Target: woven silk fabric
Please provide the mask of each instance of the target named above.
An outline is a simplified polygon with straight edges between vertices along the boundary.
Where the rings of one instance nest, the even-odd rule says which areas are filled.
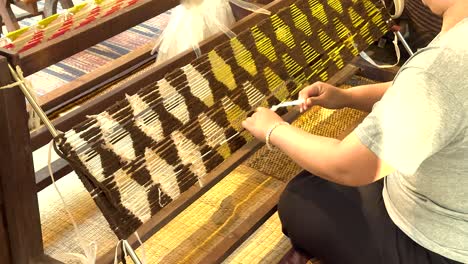
[[[118,11],[129,8],[140,0],[91,0],[77,5],[59,14],[55,14],[40,21],[36,24],[32,26],[24,27],[18,30],[8,33],[5,37],[0,38],[0,47],[6,49],[21,53],[32,48],[48,41],[59,37],[70,31],[78,29],[90,23],[113,14]]]
[[[259,105],[267,106],[297,97],[298,88],[305,82],[325,81],[334,74],[361,51],[387,31],[389,17],[379,1],[361,0],[348,1],[336,0],[323,1],[313,0],[299,0],[266,19],[187,65],[168,73],[164,79],[141,89],[138,93],[118,102],[102,113],[91,117],[56,139],[58,148],[70,162],[93,197],[119,238],[126,238],[165,206],[197,183],[203,183],[204,177],[242,146],[252,139],[249,133],[242,129],[241,122]]]

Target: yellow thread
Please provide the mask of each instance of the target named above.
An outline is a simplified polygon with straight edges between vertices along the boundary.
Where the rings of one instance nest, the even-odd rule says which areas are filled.
[[[7,38],[13,41],[20,36],[25,32],[29,30],[29,27],[25,27],[27,28],[22,28],[14,31],[7,34],[6,37]]]
[[[296,63],[289,55],[289,54],[286,53],[282,55],[282,59],[286,67],[287,73],[288,71],[288,76],[295,76],[296,74],[297,73],[302,70],[301,66]]]
[[[326,25],[328,22],[327,16],[323,5],[317,2],[317,4],[311,9],[312,15],[318,19],[323,25]]]
[[[236,84],[234,77],[234,75],[230,66],[214,51],[208,54],[208,58],[213,67],[212,66],[213,75],[214,73],[216,79],[221,82],[227,87],[231,90],[235,89],[237,85]]]
[[[89,4],[87,2],[83,2],[83,3],[75,5],[75,6],[68,9],[68,12],[74,14],[75,14],[83,8]]]
[[[328,73],[327,72],[324,72],[318,76],[320,77],[322,81],[324,81],[328,80]]]
[[[325,50],[329,49],[334,43],[332,39],[322,30],[319,30],[318,36],[322,46]]]
[[[277,56],[270,39],[266,37],[263,33],[259,31],[257,27],[256,26],[251,29],[251,31],[255,41],[255,43],[260,52],[261,53],[266,56],[269,60],[273,62],[277,60]]]
[[[177,263],[187,263],[187,262],[194,253],[202,247],[215,236],[235,217],[236,213],[241,206],[246,202],[255,194],[269,182],[270,182],[272,178],[270,177],[265,180],[259,185],[251,192],[239,203],[235,206],[231,214],[222,225],[215,230],[212,234],[199,245],[189,252],[189,254],[187,255],[180,261]]]
[[[257,74],[257,69],[255,63],[252,63],[254,60],[250,51],[247,50],[237,38],[233,38],[230,43],[232,48],[234,52],[234,55],[238,65],[245,69],[251,76],[253,76]]]
[[[276,32],[276,38],[280,41],[284,43],[291,49],[295,47],[295,44],[293,40],[291,31],[289,27],[280,27]]]
[[[339,13],[341,14],[343,13],[343,9],[340,1],[333,1],[329,3],[331,7]]]
[[[291,6],[291,10],[293,13],[293,21],[295,25],[296,28],[301,30],[305,34],[310,37],[312,35],[312,31],[309,23],[307,23],[307,17],[296,5],[292,5],[294,6]]]
[[[226,159],[232,154],[230,149],[228,145],[226,144],[221,145],[218,149],[217,147],[216,151],[224,158],[222,159]]]
[[[223,106],[226,114],[226,117],[231,125],[236,131],[240,131],[242,127],[240,123],[239,122],[235,122],[238,118],[238,113],[240,113],[245,112],[236,104],[228,97],[225,97],[222,102],[223,102]]]

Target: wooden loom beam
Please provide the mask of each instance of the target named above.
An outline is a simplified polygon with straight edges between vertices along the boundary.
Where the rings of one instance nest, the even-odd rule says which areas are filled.
[[[8,0],[0,0],[0,22],[3,22],[1,21],[2,19],[8,31],[13,31],[20,27],[19,26],[17,19],[11,8],[12,3]],[[2,25],[2,23],[0,23],[0,28]]]
[[[17,263],[21,264],[42,262],[45,257],[44,255],[39,210],[34,175],[34,171],[31,151],[25,99],[21,91],[17,88],[0,90],[0,199],[2,205],[0,209],[0,237],[2,241],[0,245],[0,257],[7,259],[11,263]],[[0,87],[14,82],[9,72],[6,58],[0,56]]]

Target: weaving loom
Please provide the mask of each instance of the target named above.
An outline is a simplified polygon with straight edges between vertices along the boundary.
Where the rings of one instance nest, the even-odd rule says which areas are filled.
[[[197,182],[203,185],[203,178],[225,159],[251,139],[241,128],[240,124],[254,108],[260,105],[271,105],[295,97],[301,84],[320,80],[325,81],[376,39],[384,34],[389,26],[384,22],[388,19],[382,12],[380,2],[363,1],[345,2],[331,0],[325,3],[301,0],[216,48],[193,62],[168,74],[165,78],[140,90],[137,94],[117,103],[102,113],[91,117],[57,139],[58,147],[79,174],[119,238],[126,239],[163,207]],[[287,85],[281,84],[290,79],[295,80]]]
[[[237,37],[222,43],[189,64],[180,64],[168,72],[163,79],[146,74],[139,90],[103,111],[95,112],[80,123],[55,139],[57,150],[67,159],[79,176],[108,221],[113,232],[121,239],[126,239],[143,225],[147,223],[191,187],[205,184],[205,178],[238,150],[253,139],[239,125],[258,105],[268,106],[295,98],[303,84],[321,80],[326,81],[388,30],[391,25],[390,17],[379,1],[332,1],[301,0],[289,1],[288,5],[247,29],[238,32]],[[28,40],[17,46],[18,51],[32,43]]]

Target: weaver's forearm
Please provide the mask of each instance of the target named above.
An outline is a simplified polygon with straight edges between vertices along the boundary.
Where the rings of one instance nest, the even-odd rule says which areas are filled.
[[[348,107],[368,112],[372,110],[373,105],[380,100],[386,91],[391,85],[392,82],[385,82],[387,83],[382,83],[366,85],[358,86],[350,88],[345,91],[348,95]]]
[[[310,134],[300,129],[290,126],[283,125],[276,128],[272,133],[270,139],[271,143],[280,149],[300,166],[315,175],[334,182],[345,185],[351,185],[350,180],[352,179],[347,179],[347,175],[339,163],[339,155],[338,151],[340,142],[339,140]]]

